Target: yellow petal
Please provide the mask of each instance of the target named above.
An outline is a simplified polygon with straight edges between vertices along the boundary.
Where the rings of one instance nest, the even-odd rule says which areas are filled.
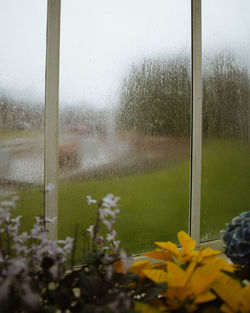
[[[196,269],[193,273],[188,283],[188,287],[190,288],[190,292],[192,292],[197,295],[205,291],[209,286],[216,278],[220,272],[220,268],[218,265],[214,264],[208,264],[210,265],[205,265],[201,267],[196,268]]]
[[[156,270],[147,269],[143,270],[144,275],[150,279],[157,283],[163,282],[167,282],[169,277],[167,273],[165,271],[161,270]]]
[[[222,252],[218,250],[216,250],[209,248],[207,248],[200,251],[201,256],[205,258],[208,257],[214,256],[222,254]]]
[[[246,312],[250,312],[250,284],[248,285],[244,288],[243,289],[241,292],[242,304],[244,307]]]
[[[157,259],[161,260],[172,261],[173,261],[173,259],[170,254],[166,251],[158,250],[154,250],[146,253],[143,253],[142,256],[144,256]]]
[[[187,276],[185,271],[183,270],[177,265],[175,263],[169,262],[167,266],[168,278],[168,287],[183,287],[185,284],[187,280]]]
[[[159,246],[161,248],[168,251],[171,254],[175,256],[179,256],[179,254],[180,254],[178,249],[176,245],[173,243],[169,241],[167,242],[155,242],[155,244]]]
[[[169,287],[168,285],[166,292],[162,294],[168,299],[171,300],[176,301],[176,299],[180,300],[177,302],[183,302],[189,295],[189,290],[185,287],[187,286],[181,287]]]
[[[163,302],[163,301],[158,300],[160,299],[155,299],[151,301],[150,300],[150,305],[156,309],[157,310],[161,312],[166,312],[167,310],[166,306]]]
[[[140,275],[142,270],[149,264],[149,260],[145,260],[143,261],[138,261],[134,263],[132,267],[130,267],[128,271],[131,272],[135,274],[139,274]]]
[[[236,266],[227,263],[226,259],[219,257],[212,256],[203,260],[202,264],[216,264],[221,267],[220,268],[220,269],[228,272],[234,272],[236,270]]]
[[[168,298],[166,302],[167,306],[166,312],[174,312],[178,310],[181,306],[181,303],[175,299],[170,298],[169,300]]]
[[[236,313],[231,309],[229,309],[231,308],[226,305],[224,303],[220,308],[221,311],[225,313]]]
[[[205,292],[201,294],[196,297],[194,303],[203,303],[211,301],[215,299],[216,299],[215,293],[214,295],[212,292],[208,291],[206,292]]]
[[[178,232],[178,239],[182,247],[182,253],[185,255],[190,255],[194,249],[196,245],[196,241],[191,238],[188,234],[183,231],[179,231],[181,232]]]
[[[115,268],[117,273],[125,273],[122,261],[121,259],[117,261],[113,264]]]
[[[187,281],[188,281],[193,273],[193,272],[195,269],[197,265],[197,262],[195,261],[191,262],[190,262],[185,272],[186,272],[186,277]]]
[[[239,307],[240,303],[239,302],[239,298],[235,295],[237,295],[241,292],[242,288],[239,282],[225,274],[221,273],[220,274],[218,279],[213,285],[213,289],[220,298],[226,303],[229,308],[235,312],[238,312]]]
[[[156,262],[158,263],[148,264],[146,267],[146,269],[156,269],[165,270],[166,268],[166,262]]]
[[[135,304],[134,309],[135,307],[135,310],[140,312],[143,313],[156,313],[161,312],[152,307],[148,305],[138,301],[136,301]]]

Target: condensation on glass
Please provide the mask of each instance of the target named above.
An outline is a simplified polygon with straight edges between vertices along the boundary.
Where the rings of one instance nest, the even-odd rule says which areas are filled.
[[[34,222],[34,216],[43,214],[43,169],[44,165],[43,156],[43,136],[44,92],[46,33],[46,1],[18,0],[0,1],[0,40],[1,44],[0,57],[0,168],[0,200],[9,199],[14,196],[19,195],[16,214],[23,216],[23,225],[29,225]]]
[[[140,252],[152,248],[154,241],[176,240],[177,231],[188,229],[189,186],[190,106],[190,83],[191,65],[190,54],[191,20],[190,3],[186,1],[147,0],[125,1],[109,0],[104,2],[100,0],[90,1],[73,0],[62,4],[60,86],[60,115],[59,158],[60,183],[59,190],[59,238],[68,235],[74,236],[77,227],[78,232],[93,224],[96,216],[96,206],[88,207],[86,200],[87,194],[100,201],[108,192],[120,197],[120,206],[121,212],[116,225],[119,238],[129,252]]]
[[[241,212],[250,209],[250,200],[249,196],[250,184],[250,164],[249,160],[250,152],[250,114],[249,105],[250,101],[249,84],[250,56],[249,58],[250,41],[249,32],[250,22],[249,18],[250,10],[250,2],[245,0],[239,2],[223,0],[219,1],[207,0],[203,2],[203,124],[203,151],[201,221],[201,234],[202,240],[212,239],[219,236],[219,231],[225,227],[225,223],[230,222],[232,218]]]

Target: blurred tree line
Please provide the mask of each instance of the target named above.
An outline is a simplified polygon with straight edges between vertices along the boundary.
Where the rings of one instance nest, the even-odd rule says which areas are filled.
[[[16,99],[11,96],[9,92],[0,89],[0,131],[16,130],[33,129],[43,129],[43,117],[44,109],[42,103],[37,103],[26,101]]]
[[[146,59],[141,65],[134,65],[124,81],[121,90],[121,105],[117,116],[119,127],[124,130],[133,130],[148,135],[175,136],[182,136],[189,135],[190,129],[191,72],[190,58],[180,55],[165,60],[161,59]],[[214,57],[209,59],[203,67],[203,135],[208,136],[237,137],[246,137],[248,132],[249,88],[249,81],[247,69],[241,66],[236,62],[235,57],[229,54],[219,54]]]

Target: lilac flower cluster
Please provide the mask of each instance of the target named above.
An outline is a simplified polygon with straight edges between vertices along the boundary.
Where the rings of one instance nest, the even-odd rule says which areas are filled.
[[[16,288],[22,296],[23,301],[32,305],[36,306],[39,301],[38,295],[32,292],[29,283],[35,273],[39,273],[42,269],[42,264],[47,256],[53,261],[53,265],[49,269],[51,275],[56,283],[64,275],[63,264],[72,250],[73,239],[68,237],[64,240],[53,241],[48,238],[48,233],[45,228],[44,224],[56,222],[56,217],[52,218],[48,218],[36,217],[36,222],[33,227],[29,232],[19,232],[21,216],[12,217],[12,211],[16,209],[17,196],[9,201],[4,201],[0,202],[0,288],[1,292],[0,299],[0,303],[7,297],[13,287],[16,286]]]
[[[116,274],[114,263],[121,258],[124,273],[126,273],[134,261],[119,246],[120,242],[117,238],[117,232],[112,228],[120,211],[117,207],[119,198],[109,194],[99,202],[87,195],[88,205],[97,204],[97,213],[95,225],[90,225],[88,229],[84,232],[85,236],[83,265],[75,270],[65,271],[65,263],[71,253],[70,263],[74,266],[74,254],[76,245],[73,247],[73,239],[67,236],[65,240],[51,240],[46,229],[48,223],[56,223],[57,217],[35,217],[35,222],[30,231],[20,232],[21,216],[13,217],[13,212],[16,208],[17,198],[0,202],[0,311],[4,313],[17,313],[21,312],[25,313],[38,312],[44,313],[59,312],[77,312],[96,313],[105,311],[126,313],[132,308],[133,302],[129,288],[126,284],[123,276]],[[49,183],[44,192],[51,192],[55,186]],[[131,277],[128,272],[128,283],[135,278]],[[88,244],[92,241],[92,247]]]
[[[94,245],[98,245],[104,250],[110,250],[116,253],[118,252],[119,248],[120,241],[116,239],[117,232],[113,228],[114,223],[116,222],[117,216],[121,211],[117,208],[117,204],[120,199],[119,197],[115,197],[113,194],[109,194],[102,199],[98,205],[97,220],[95,225],[90,225],[87,230],[91,237],[93,241]],[[101,235],[99,222],[100,222],[107,227],[108,232],[105,237]],[[91,198],[91,196],[87,196],[87,200],[89,205],[93,204],[97,204],[97,200]]]

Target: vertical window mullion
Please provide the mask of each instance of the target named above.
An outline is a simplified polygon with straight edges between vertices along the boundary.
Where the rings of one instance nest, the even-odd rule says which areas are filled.
[[[45,144],[44,167],[44,180],[45,186],[50,186],[52,187],[50,191],[46,191],[46,187],[45,188],[44,204],[45,212],[44,211],[45,216],[50,217],[58,216],[58,113],[59,91],[59,67],[60,33],[60,18],[61,0],[48,0],[47,5],[47,32],[46,55],[45,93]],[[48,225],[49,237],[52,239],[57,239],[58,235],[58,223]]]
[[[202,30],[201,17],[201,0],[192,0],[192,96],[191,137],[191,173],[190,196],[190,234],[196,241],[198,245],[200,242],[200,212],[201,190],[201,168],[202,136],[202,35],[201,28]]]

